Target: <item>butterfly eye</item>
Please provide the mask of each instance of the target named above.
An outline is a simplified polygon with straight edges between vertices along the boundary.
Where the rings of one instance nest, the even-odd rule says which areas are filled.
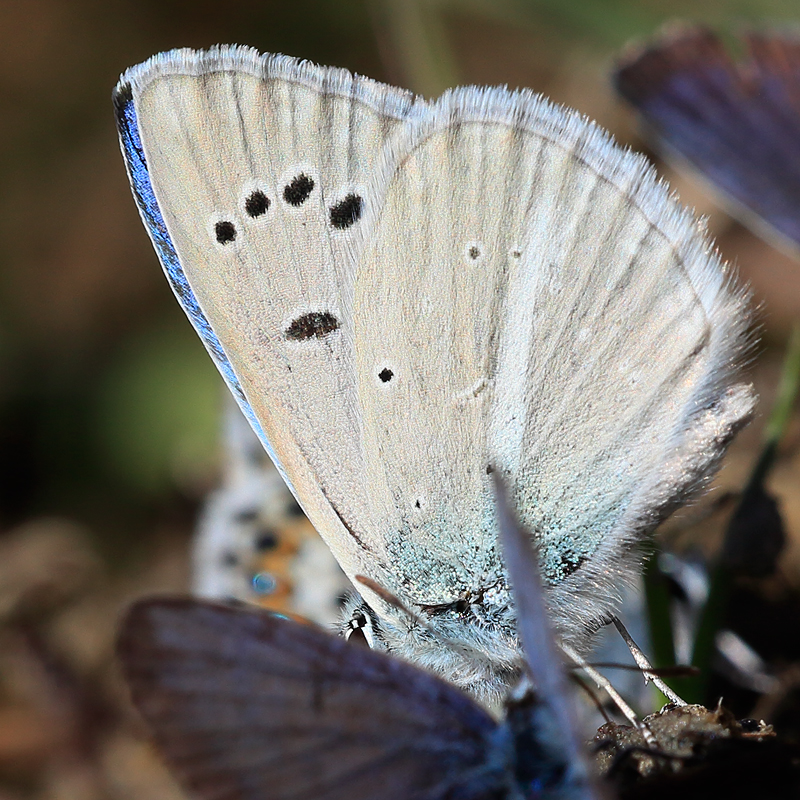
[[[374,638],[371,618],[360,610],[356,610],[347,624],[345,635],[346,641],[372,649],[374,646]]]
[[[353,631],[361,630],[367,626],[368,622],[367,617],[361,612],[359,611],[354,614],[352,618],[348,624],[349,629]]]

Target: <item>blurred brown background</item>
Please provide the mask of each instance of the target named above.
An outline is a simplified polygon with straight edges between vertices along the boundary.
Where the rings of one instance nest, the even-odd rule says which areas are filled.
[[[121,71],[161,50],[236,42],[340,66],[431,95],[459,82],[530,87],[583,111],[637,149],[644,149],[633,114],[614,96],[609,77],[614,58],[629,40],[649,36],[674,17],[729,27],[741,21],[800,21],[796,0],[671,0],[418,0],[277,0],[209,2],[205,0],[30,0],[0,3],[0,560],[0,798],[166,798],[176,791],[140,737],[138,723],[123,709],[121,687],[112,663],[113,635],[119,612],[135,595],[187,588],[187,548],[199,502],[216,481],[221,382],[167,286],[131,198],[114,128],[110,92]],[[767,406],[775,384],[781,348],[800,309],[800,262],[760,241],[725,214],[699,184],[663,169],[686,201],[708,216],[724,256],[737,262],[762,306],[763,344],[752,372]],[[791,536],[800,531],[800,501],[792,455],[800,430],[792,425],[772,481]],[[758,422],[740,440],[721,481],[741,486],[759,446]],[[800,549],[792,543],[784,558],[790,580],[800,574]]]

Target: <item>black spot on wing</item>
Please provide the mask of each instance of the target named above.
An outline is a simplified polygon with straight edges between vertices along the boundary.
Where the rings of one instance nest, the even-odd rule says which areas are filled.
[[[330,220],[333,227],[339,229],[345,229],[350,227],[362,216],[364,202],[361,196],[351,193],[330,208]]]
[[[215,235],[217,242],[224,245],[234,241],[237,233],[235,226],[231,221],[220,221],[215,224]]]
[[[264,530],[257,538],[255,542],[255,549],[259,552],[264,552],[275,549],[278,545],[278,537],[273,531]]]
[[[285,331],[286,339],[297,341],[302,341],[314,338],[321,338],[337,330],[341,326],[338,320],[331,312],[310,312],[299,317],[293,321]]]
[[[285,186],[283,194],[285,201],[292,206],[299,207],[307,200],[314,188],[315,184],[312,178],[303,173],[295,177]]]
[[[247,214],[252,218],[256,218],[266,213],[270,206],[270,201],[263,191],[256,190],[249,195],[245,201],[245,209]]]
[[[394,374],[392,370],[388,368],[383,368],[378,374],[379,379],[384,383],[389,382],[392,378]]]

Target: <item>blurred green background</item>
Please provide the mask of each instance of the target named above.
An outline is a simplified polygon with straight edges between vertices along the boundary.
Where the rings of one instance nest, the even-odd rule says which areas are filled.
[[[52,624],[66,670],[83,688],[108,667],[117,609],[129,596],[153,589],[179,589],[186,584],[186,550],[197,507],[217,478],[221,380],[171,294],[131,198],[114,128],[110,92],[121,71],[164,49],[239,43],[343,67],[432,96],[454,84],[473,83],[532,87],[593,117],[631,146],[644,150],[635,116],[613,93],[609,77],[615,58],[630,41],[652,36],[663,23],[676,18],[710,23],[727,32],[742,22],[800,22],[798,0],[418,0],[262,0],[255,2],[193,0],[30,0],[0,3],[0,533],[0,611],[55,620],[55,608],[75,610]],[[103,756],[110,765],[54,778],[53,752],[62,753],[51,706],[44,704],[45,734],[23,715],[27,701],[13,704],[20,716],[0,718],[0,797],[137,797],[148,793],[136,783],[136,756]],[[698,185],[664,167],[685,201],[707,215],[724,257],[735,260],[762,304],[763,346],[754,374],[768,401],[776,373],[771,349],[779,349],[800,309],[800,264],[765,244],[728,217]],[[797,531],[796,471],[776,474],[790,531]],[[730,469],[731,482],[741,482],[758,447],[758,427],[742,438],[743,466]],[[28,576],[21,564],[43,579],[25,584],[9,601],[2,581]],[[0,702],[12,691],[0,654]],[[797,571],[797,546],[786,555]],[[28,723],[30,744],[19,744]]]

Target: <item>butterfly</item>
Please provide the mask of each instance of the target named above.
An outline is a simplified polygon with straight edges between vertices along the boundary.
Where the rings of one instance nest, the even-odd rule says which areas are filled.
[[[800,41],[795,30],[745,31],[736,45],[743,51],[742,59],[735,59],[718,36],[703,27],[679,26],[646,47],[627,55],[618,66],[616,81],[619,92],[639,110],[657,135],[657,144],[670,155],[676,154],[709,178],[731,202],[732,212],[760,233],[776,234],[795,252],[800,242],[800,171],[797,166],[800,161]]]
[[[580,738],[561,663],[549,626],[532,546],[501,495],[500,526],[511,569],[528,669],[538,689],[520,688],[507,703],[504,721],[498,722],[466,694],[430,673],[386,654],[362,647],[315,627],[249,606],[228,606],[187,598],[147,599],[134,605],[122,624],[118,650],[133,701],[149,725],[159,751],[191,796],[206,800],[305,800],[394,800],[531,800],[535,798],[597,800],[606,792],[594,776]]]
[[[371,644],[427,667],[488,703],[499,704],[522,665],[507,571],[498,548],[492,468],[508,483],[511,506],[535,541],[553,623],[560,640],[579,650],[616,605],[620,585],[639,567],[638,544],[666,515],[705,485],[733,435],[751,417],[755,394],[735,369],[747,351],[748,299],[694,218],[672,198],[642,157],[621,149],[595,124],[528,91],[461,87],[432,102],[347,72],[237,46],[203,51],[175,50],[124,72],[113,94],[121,145],[138,209],[176,296],[292,492],[351,580],[361,574],[371,581],[348,607],[347,631],[360,631]]]
[[[192,592],[201,597],[254,602],[276,611],[292,611],[321,624],[333,624],[341,618],[340,598],[347,592],[349,584],[330,551],[308,522],[233,399],[229,397],[223,409],[223,439],[224,463],[221,486],[206,499],[193,542],[192,565]]]

